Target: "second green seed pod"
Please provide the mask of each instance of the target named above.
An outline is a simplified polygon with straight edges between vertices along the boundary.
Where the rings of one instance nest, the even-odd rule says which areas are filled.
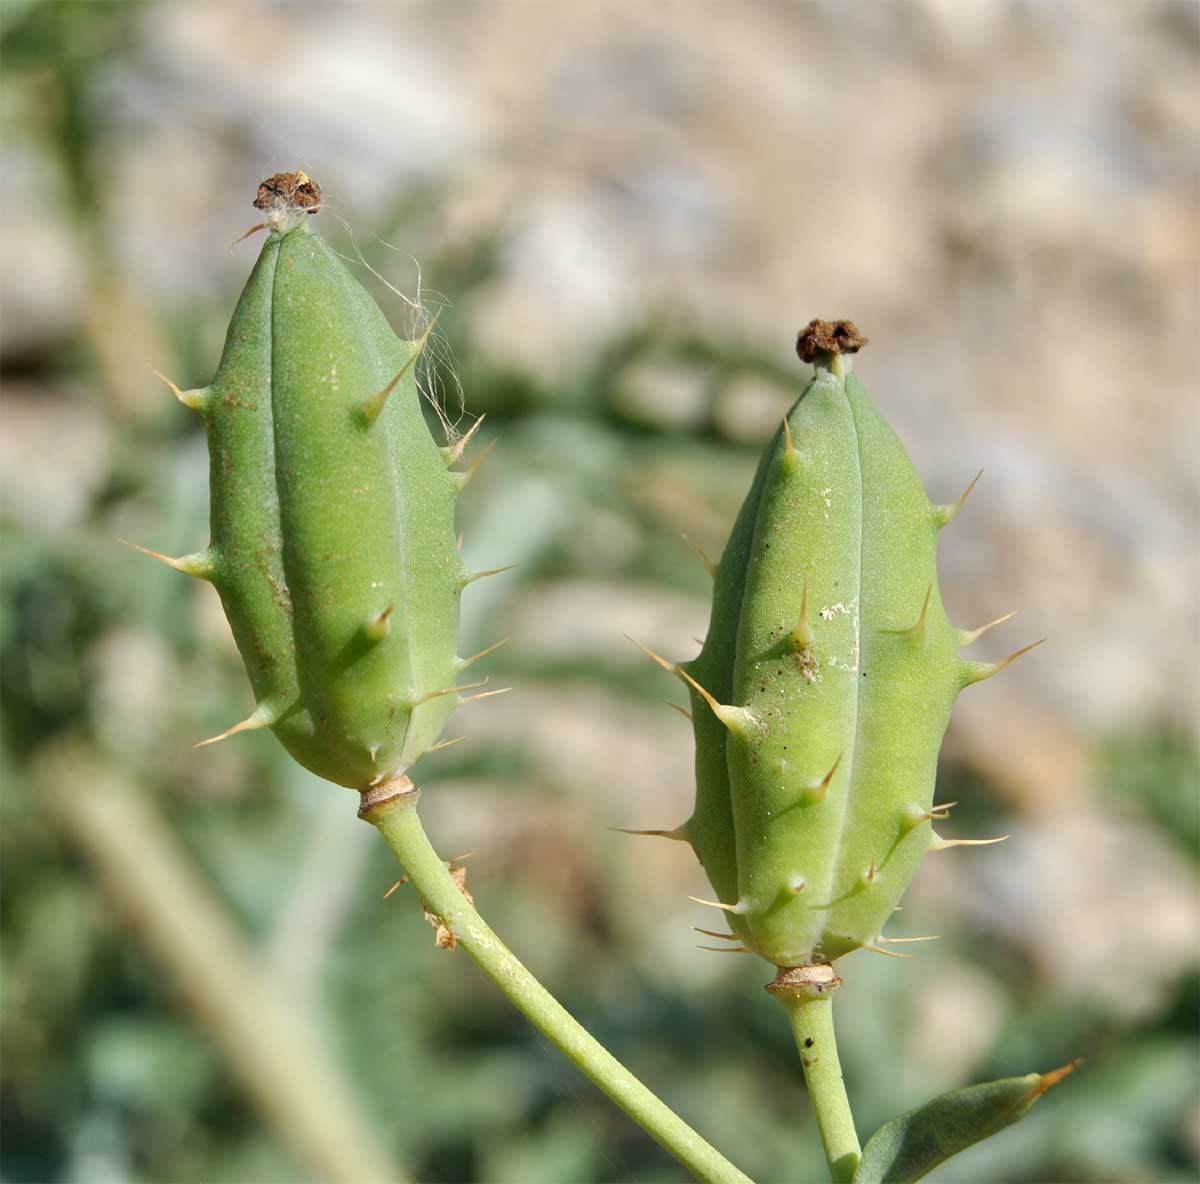
[[[936,836],[931,823],[944,815],[932,804],[938,753],[955,698],[964,687],[1001,667],[960,660],[957,649],[979,633],[964,634],[949,623],[937,588],[937,534],[958,507],[931,505],[907,456],[849,366],[849,356],[866,342],[852,324],[816,321],[800,336],[800,356],[816,365],[814,376],[768,445],[715,575],[711,623],[700,655],[675,669],[690,685],[696,743],[697,800],[692,818],[672,835],[691,841],[735,933],[746,947],[784,968],[827,962],[860,947],[881,948],[883,930],[926,851],[949,842]]]

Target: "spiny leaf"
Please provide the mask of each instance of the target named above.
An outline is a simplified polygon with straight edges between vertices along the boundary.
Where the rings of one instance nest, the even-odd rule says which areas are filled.
[[[855,1184],[910,1184],[920,1179],[948,1158],[1017,1121],[1048,1090],[1075,1070],[1080,1062],[1076,1061],[1045,1074],[1033,1073],[951,1091],[884,1124],[868,1141],[853,1179]]]

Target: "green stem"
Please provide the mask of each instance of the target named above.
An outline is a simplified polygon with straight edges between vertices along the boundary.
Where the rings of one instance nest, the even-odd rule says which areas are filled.
[[[699,1180],[716,1184],[751,1184],[748,1178],[714,1149],[620,1063],[571,1016],[491,930],[466,898],[429,842],[416,811],[419,792],[405,776],[363,792],[359,816],[379,829],[429,912],[438,917],[480,967],[520,1011],[588,1077]]]
[[[775,981],[766,988],[787,1008],[833,1184],[850,1184],[861,1157],[861,1151],[844,1083],[836,1042],[832,1009],[832,995],[841,982],[829,965],[781,968]]]

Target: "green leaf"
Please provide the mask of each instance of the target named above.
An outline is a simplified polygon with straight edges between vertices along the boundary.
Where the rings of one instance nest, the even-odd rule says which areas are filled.
[[[955,1154],[992,1135],[1018,1120],[1040,1096],[1072,1072],[1082,1062],[1078,1060],[1045,1074],[1032,1073],[948,1092],[928,1103],[895,1118],[878,1129],[865,1146],[861,1162],[853,1178],[855,1184],[912,1184]]]

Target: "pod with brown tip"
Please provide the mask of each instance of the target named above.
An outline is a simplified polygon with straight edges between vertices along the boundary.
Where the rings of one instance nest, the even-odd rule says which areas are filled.
[[[963,687],[1002,668],[962,663],[957,648],[972,637],[949,624],[939,593],[936,566],[937,536],[948,515],[931,504],[903,448],[851,370],[850,357],[865,341],[850,322],[814,322],[801,336],[798,351],[816,367],[814,376],[768,445],[715,576],[712,618],[702,652],[679,670],[691,685],[696,748],[697,806],[682,832],[691,840],[738,938],[779,967],[827,962],[857,948],[883,949],[882,931],[927,850],[943,843],[931,830],[936,760],[954,700]]]
[[[268,237],[234,314],[213,384],[186,399],[205,419],[210,453],[211,544],[199,567],[195,556],[172,565],[211,580],[221,597],[258,703],[250,717],[224,734],[268,725],[300,763],[330,781],[358,788],[405,771],[436,744],[445,719],[458,701],[456,639],[460,592],[469,580],[456,547],[453,512],[461,480],[447,465],[456,455],[435,445],[422,414],[414,370],[423,341],[401,340],[338,256],[307,226],[313,182],[297,188],[285,174],[264,183],[257,205],[268,210]]]

